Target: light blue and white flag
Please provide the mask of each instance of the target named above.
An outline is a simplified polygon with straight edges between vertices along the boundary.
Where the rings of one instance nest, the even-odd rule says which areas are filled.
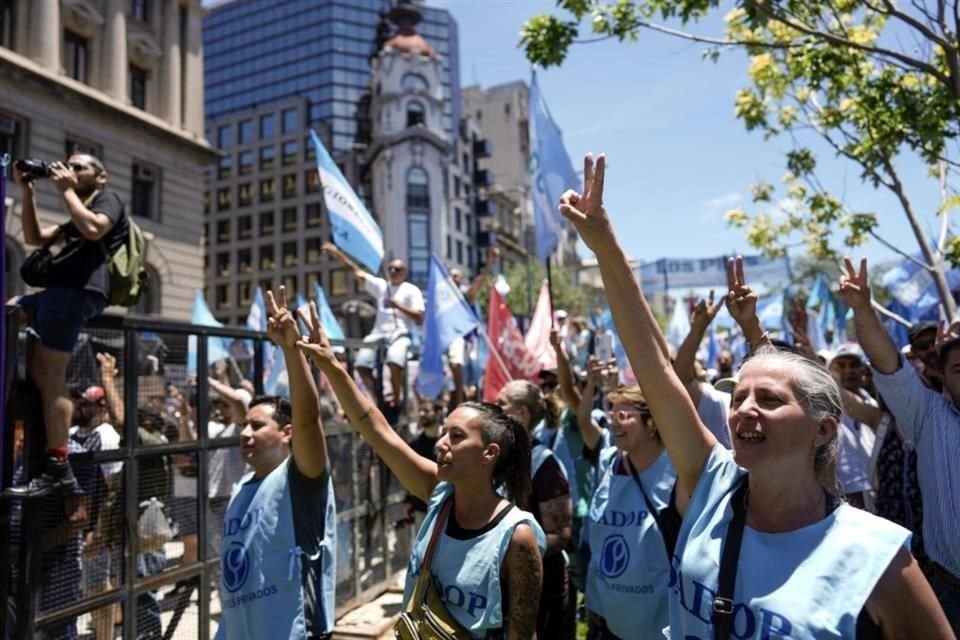
[[[265,332],[267,327],[267,316],[263,291],[259,285],[255,291],[245,324],[246,328],[253,331]]]
[[[689,308],[686,301],[679,297],[675,302],[672,315],[667,327],[666,335],[667,341],[676,348],[679,348],[689,334],[691,329]]]
[[[880,282],[890,293],[908,312],[904,318],[914,323],[923,320],[938,320],[940,300],[931,273],[913,261],[904,259],[900,264],[884,274]],[[960,269],[948,269],[946,275],[949,287],[952,291],[960,288]],[[920,261],[924,260],[923,255],[918,253],[913,257]]]
[[[289,389],[288,374],[285,363],[285,359],[281,348],[270,342],[264,344],[265,353],[269,353],[270,366],[269,370],[264,370],[264,392],[269,395],[289,396]]]
[[[195,294],[191,323],[195,325],[211,327],[223,327],[222,323],[216,320],[205,301],[202,293],[198,289]],[[230,356],[230,339],[222,337],[209,337],[207,341],[207,365]],[[187,373],[192,376],[197,374],[197,336],[191,334],[188,338]]]
[[[442,357],[443,353],[456,338],[464,336],[479,326],[479,320],[437,256],[432,253],[428,282],[428,288],[424,326],[424,344],[416,384],[416,391],[424,397],[432,399],[438,397],[445,385],[445,378]]]
[[[552,118],[540,89],[534,72],[531,79],[530,100],[530,124],[529,128],[531,153],[530,168],[532,188],[531,196],[534,214],[537,257],[545,261],[555,250],[560,240],[560,233],[564,226],[564,219],[558,209],[559,200],[566,189],[580,189],[581,182],[574,169],[564,145],[561,131]]]
[[[349,254],[372,273],[379,272],[384,253],[383,236],[380,228],[349,184],[313,129],[310,129],[310,137],[316,153],[320,182],[322,186],[327,210],[329,214],[333,241],[339,248]]]
[[[810,310],[821,310],[821,306],[832,302],[833,297],[825,278],[822,272],[818,274],[807,300],[806,308]]]
[[[345,340],[345,334],[337,319],[328,303],[325,293],[321,286],[317,283],[315,286],[315,295],[318,312],[322,327],[328,338],[332,340]]]

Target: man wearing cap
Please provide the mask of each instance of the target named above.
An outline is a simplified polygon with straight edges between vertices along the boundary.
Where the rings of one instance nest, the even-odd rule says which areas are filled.
[[[872,488],[869,470],[875,435],[871,428],[853,418],[845,412],[841,418],[841,427],[838,432],[840,447],[837,468],[837,477],[842,491],[851,505],[863,508],[869,499]],[[831,355],[828,361],[828,368],[836,381],[841,388],[858,397],[871,406],[876,406],[876,402],[861,389],[865,363],[862,351],[856,343],[842,343]]]
[[[845,261],[846,273],[840,280],[840,293],[848,307],[853,310],[857,336],[872,364],[875,385],[896,420],[906,442],[916,448],[919,482],[924,504],[923,523],[924,545],[932,564],[931,585],[955,633],[960,633],[960,536],[957,531],[960,520],[960,380],[960,337],[951,334],[939,347],[937,369],[943,381],[943,395],[928,387],[914,368],[906,363],[887,333],[872,307],[866,259],[862,260],[859,271],[848,257]]]
[[[939,366],[936,344],[938,324],[930,321],[924,321],[913,324],[908,331],[908,339],[911,356],[917,360],[921,366],[921,375],[928,386],[938,392],[943,392],[943,381]]]

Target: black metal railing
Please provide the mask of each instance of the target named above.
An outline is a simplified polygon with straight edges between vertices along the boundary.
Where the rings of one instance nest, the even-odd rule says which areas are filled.
[[[43,631],[55,637],[70,627],[105,629],[122,620],[122,638],[213,638],[220,607],[217,584],[220,559],[219,531],[226,500],[223,491],[224,459],[239,459],[239,430],[211,434],[209,426],[221,424],[210,394],[207,372],[211,345],[229,350],[239,372],[252,385],[254,393],[262,393],[270,364],[263,354],[272,348],[264,334],[241,329],[215,328],[127,315],[99,317],[84,330],[68,370],[68,379],[79,390],[104,383],[95,357],[103,352],[116,359],[121,404],[109,412],[110,423],[121,434],[118,448],[71,453],[70,461],[87,495],[78,499],[0,500],[0,526],[6,534],[0,542],[0,605],[0,638],[34,638]],[[378,594],[406,565],[414,531],[393,526],[403,519],[403,489],[343,417],[332,394],[323,383],[321,401],[338,517],[337,616]],[[45,447],[39,394],[27,377],[30,342],[10,321],[6,354],[18,363],[16,375],[7,376],[9,402],[0,444],[4,463],[0,489],[25,482],[39,471]],[[152,498],[161,503],[177,532],[159,544],[147,545],[142,514]],[[345,359],[351,363],[360,341],[341,341]],[[196,433],[195,439],[185,437],[184,411],[189,409]],[[397,427],[405,432],[410,417],[400,415]],[[161,414],[163,425],[148,420],[151,410]]]

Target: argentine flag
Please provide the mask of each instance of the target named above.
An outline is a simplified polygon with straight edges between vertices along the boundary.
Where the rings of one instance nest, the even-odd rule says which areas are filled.
[[[198,289],[195,293],[191,324],[210,327],[223,327],[222,323],[216,320],[205,301],[202,293]],[[230,357],[230,338],[210,336],[207,341],[207,365],[220,360]],[[197,355],[198,351],[197,336],[191,334],[188,338],[187,369],[188,374],[197,375]]]
[[[372,273],[379,272],[384,253],[382,231],[344,177],[314,130],[310,129],[311,140],[316,152],[320,182],[322,186],[327,210],[329,214],[333,243],[349,254]]]
[[[431,399],[437,398],[444,388],[445,378],[442,356],[444,352],[454,340],[467,334],[479,326],[479,320],[437,256],[432,253],[428,282],[428,292],[424,325],[424,343],[416,385],[416,390],[421,396]]]

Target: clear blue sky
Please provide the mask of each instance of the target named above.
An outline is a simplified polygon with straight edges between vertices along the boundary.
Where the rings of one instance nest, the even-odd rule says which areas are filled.
[[[727,51],[717,64],[701,59],[704,46],[645,31],[637,43],[606,42],[575,46],[563,66],[539,72],[540,82],[554,117],[563,130],[566,144],[577,169],[585,152],[606,152],[609,160],[606,201],[619,236],[632,257],[650,260],[662,257],[705,257],[734,251],[752,252],[741,231],[728,228],[722,214],[728,209],[739,205],[749,212],[760,210],[750,202],[748,186],[762,177],[777,187],[784,172],[783,156],[790,147],[788,140],[763,141],[762,135],[748,133],[732,112],[735,90],[748,85],[746,56]],[[488,86],[530,76],[529,66],[518,44],[521,24],[531,15],[556,9],[553,0],[433,0],[431,4],[449,8],[460,25],[461,83]],[[880,234],[912,252],[917,246],[893,195],[861,185],[856,165],[821,152],[822,179],[855,211],[875,211],[880,215]],[[903,171],[915,206],[924,213],[924,223],[934,238],[938,232],[939,185],[926,177],[919,163],[912,162]],[[874,261],[895,259],[895,255],[876,241],[857,251]],[[694,30],[703,35],[722,35],[724,10]]]

